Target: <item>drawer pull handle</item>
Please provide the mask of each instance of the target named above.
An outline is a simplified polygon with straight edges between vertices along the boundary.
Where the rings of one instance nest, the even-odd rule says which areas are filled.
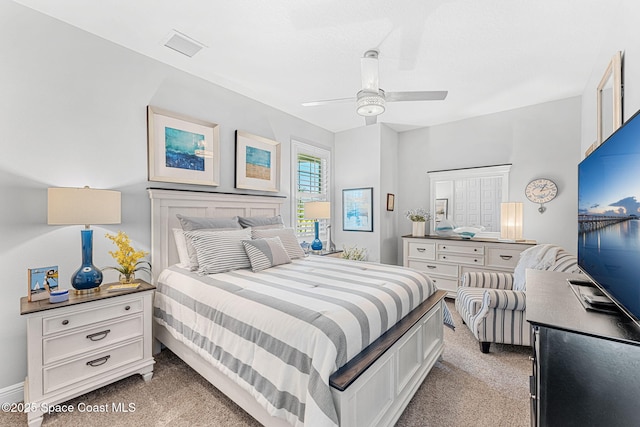
[[[92,341],[98,341],[105,338],[111,331],[108,329],[103,331],[91,334],[86,336],[86,338]]]
[[[417,251],[420,252],[425,252],[426,249],[424,248],[417,248]]]
[[[513,257],[510,255],[500,255],[500,257],[504,260],[509,260]]]
[[[125,311],[131,310],[129,309],[132,308],[128,305],[126,306],[125,307]]]
[[[102,365],[106,363],[111,356],[109,355],[107,355],[100,358],[90,361],[86,362],[86,365],[94,367],[97,367]]]
[[[476,248],[474,248],[474,252],[477,252],[479,250]]]
[[[65,326],[69,324],[69,321],[65,319],[66,320],[64,320],[61,322],[63,326],[64,324]]]
[[[476,259],[474,259],[474,262],[478,262],[478,260]]]
[[[442,249],[445,250],[448,248],[446,246],[442,246]]]
[[[436,269],[437,267],[438,266],[431,265],[427,265],[427,268],[432,269]]]
[[[442,256],[442,259],[446,259],[446,256]]]

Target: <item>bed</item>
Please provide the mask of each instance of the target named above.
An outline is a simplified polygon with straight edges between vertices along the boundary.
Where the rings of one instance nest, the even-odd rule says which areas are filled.
[[[285,198],[275,197],[149,189],[152,205],[152,262],[157,289],[154,307],[154,337],[264,425],[349,426],[393,425],[442,353],[443,347],[444,292],[436,290],[429,278],[418,272],[400,267],[314,256],[302,258],[257,272],[247,269],[204,275],[176,265],[178,256],[172,230],[180,227],[176,214],[212,218],[275,216],[279,214]]]

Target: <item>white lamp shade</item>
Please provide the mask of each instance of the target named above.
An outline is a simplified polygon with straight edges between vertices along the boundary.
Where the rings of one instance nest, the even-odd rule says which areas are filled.
[[[86,187],[82,188],[48,188],[48,225],[119,224],[121,220],[121,195],[119,191],[95,189]]]
[[[501,203],[501,239],[512,240],[522,240],[523,230],[523,204],[519,202],[508,202],[504,203]]]
[[[304,214],[305,218],[310,219],[327,219],[331,217],[331,206],[330,202],[308,202],[304,204]]]

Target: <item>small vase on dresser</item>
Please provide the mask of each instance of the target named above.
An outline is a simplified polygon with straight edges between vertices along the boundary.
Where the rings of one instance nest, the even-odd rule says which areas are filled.
[[[413,221],[412,224],[412,236],[415,237],[421,237],[425,236],[426,222],[424,221]]]

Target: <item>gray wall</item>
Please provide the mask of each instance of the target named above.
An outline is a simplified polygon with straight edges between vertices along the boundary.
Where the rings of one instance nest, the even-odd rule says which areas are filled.
[[[640,15],[640,2],[623,1],[617,16],[619,20],[615,26],[611,27],[606,37],[597,48],[598,52],[598,58],[591,72],[589,80],[582,95],[582,125],[581,160],[584,156],[584,153],[591,144],[596,141],[597,112],[596,89],[606,69],[609,62],[616,51],[623,51],[623,82],[624,86],[623,107],[623,123],[640,109],[640,26],[637,19]]]
[[[429,209],[429,188],[428,171],[512,163],[509,187],[509,201],[524,202],[524,237],[543,243],[556,243],[574,252],[577,238],[577,181],[576,166],[579,160],[580,140],[580,97],[566,99],[454,122],[399,134],[398,173],[398,185],[399,235],[406,235],[411,233],[411,223],[400,214],[408,209],[422,207]],[[529,181],[539,177],[546,177],[555,181],[559,187],[558,197],[547,205],[547,211],[542,215],[537,211],[538,205],[528,201],[524,194],[524,188]]]
[[[120,190],[122,194],[122,224],[106,227],[94,226],[94,262],[98,267],[115,264],[108,254],[113,245],[103,237],[105,232],[126,231],[132,239],[136,248],[150,250],[150,204],[147,193],[146,105],[154,105],[192,117],[221,124],[221,185],[216,190],[234,192],[234,131],[239,129],[282,142],[281,195],[289,196],[291,179],[290,160],[290,139],[295,138],[332,148],[334,134],[267,106],[199,79],[9,1],[0,0],[0,49],[3,58],[0,70],[0,115],[2,119],[2,154],[0,158],[0,269],[3,273],[3,296],[0,300],[0,400],[7,397],[7,390],[22,382],[26,375],[26,342],[25,319],[19,315],[19,299],[26,294],[27,268],[59,265],[61,287],[69,287],[69,277],[80,265],[80,227],[47,226],[46,213],[47,188],[53,186],[85,186]],[[291,215],[288,201],[283,212],[287,223]],[[180,185],[153,183],[168,188],[180,188]],[[116,280],[109,272],[105,280]]]

